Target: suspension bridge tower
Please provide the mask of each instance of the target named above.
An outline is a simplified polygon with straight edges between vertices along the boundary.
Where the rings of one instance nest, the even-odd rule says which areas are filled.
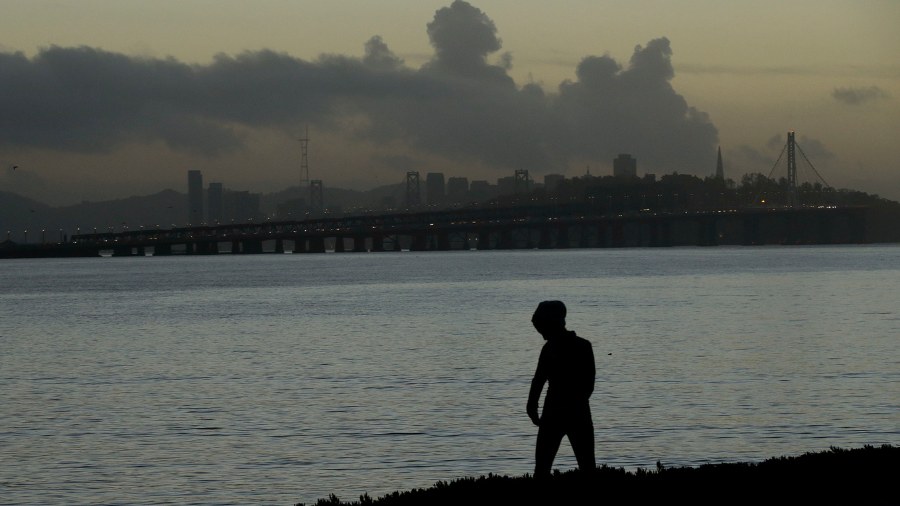
[[[304,186],[308,187],[309,209],[310,213],[317,216],[321,215],[324,211],[323,189],[322,180],[311,180],[309,173],[309,163],[308,158],[309,136],[307,127],[303,138],[299,139],[301,147],[300,180],[301,191]]]
[[[787,166],[786,191],[784,203],[786,207],[792,208],[801,206],[798,193],[798,161],[797,156],[798,152],[806,164],[805,167],[808,167],[819,181],[823,184],[825,188],[831,188],[808,158],[801,147],[796,142],[794,130],[787,133],[787,140],[778,158],[769,173],[768,178],[772,178],[774,172],[786,155],[787,161]]]
[[[787,135],[787,142],[786,146],[787,152],[787,206],[791,208],[798,206],[797,189],[797,175],[796,152],[795,131],[789,131]]]

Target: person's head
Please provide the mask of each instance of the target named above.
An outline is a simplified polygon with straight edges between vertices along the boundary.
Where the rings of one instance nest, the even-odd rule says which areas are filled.
[[[566,306],[560,301],[544,301],[539,304],[532,317],[532,322],[536,330],[546,339],[556,334],[565,330]]]

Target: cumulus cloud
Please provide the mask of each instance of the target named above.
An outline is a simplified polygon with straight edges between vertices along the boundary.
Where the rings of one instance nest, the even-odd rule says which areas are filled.
[[[651,40],[645,47],[637,46],[627,67],[623,67],[609,56],[591,56],[583,59],[577,69],[577,82],[563,82],[553,106],[566,138],[557,140],[567,145],[569,153],[590,157],[609,158],[620,152],[632,153],[641,162],[649,162],[651,166],[673,168],[678,170],[705,169],[712,163],[718,133],[706,114],[688,105],[683,97],[675,92],[670,83],[674,73],[670,58],[672,53],[669,41],[665,38]]]
[[[845,104],[852,105],[860,105],[864,103],[889,98],[889,94],[876,86],[868,87],[845,87],[835,88],[831,96],[836,100]]]
[[[660,37],[638,47],[625,65],[608,56],[586,56],[576,68],[576,78],[548,91],[536,84],[517,85],[508,73],[513,64],[512,53],[499,53],[503,45],[494,22],[481,10],[461,0],[438,10],[426,29],[435,53],[421,68],[411,68],[398,58],[380,36],[366,41],[363,56],[325,55],[310,61],[267,50],[216,56],[210,64],[190,65],[171,58],[138,58],[87,47],[49,47],[30,59],[19,52],[0,55],[0,144],[86,153],[106,153],[127,143],[162,142],[175,151],[216,157],[242,148],[251,129],[293,129],[306,124],[339,131],[367,140],[396,142],[421,150],[421,154],[500,168],[557,169],[572,159],[610,160],[619,152],[630,152],[645,168],[705,172],[714,161],[717,131],[707,115],[691,106],[670,86],[674,74],[670,41]]]

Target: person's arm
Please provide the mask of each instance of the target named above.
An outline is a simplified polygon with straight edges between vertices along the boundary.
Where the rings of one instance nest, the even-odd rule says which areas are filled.
[[[532,380],[531,387],[529,393],[526,411],[529,417],[535,425],[539,425],[540,419],[538,411],[538,404],[544,385],[547,381],[545,360],[545,351],[542,349],[535,374]]]
[[[588,363],[586,366],[586,382],[589,378],[589,385],[585,385],[586,394],[585,397],[590,397],[594,389],[596,378],[596,369],[592,345],[589,341],[588,344],[586,354],[586,360]]]

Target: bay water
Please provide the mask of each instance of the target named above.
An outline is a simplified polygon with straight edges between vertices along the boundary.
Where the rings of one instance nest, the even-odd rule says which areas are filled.
[[[592,402],[598,463],[630,469],[767,459],[830,448],[900,443],[900,247],[893,245],[768,247],[294,254],[11,260],[0,264],[0,504],[294,504],[335,494],[346,500],[486,473],[519,475],[532,471],[535,428],[525,414],[525,400],[543,340],[530,325],[530,315],[540,300],[559,299],[568,304],[568,327],[593,343],[598,375]],[[554,466],[565,471],[576,465],[565,439]]]

